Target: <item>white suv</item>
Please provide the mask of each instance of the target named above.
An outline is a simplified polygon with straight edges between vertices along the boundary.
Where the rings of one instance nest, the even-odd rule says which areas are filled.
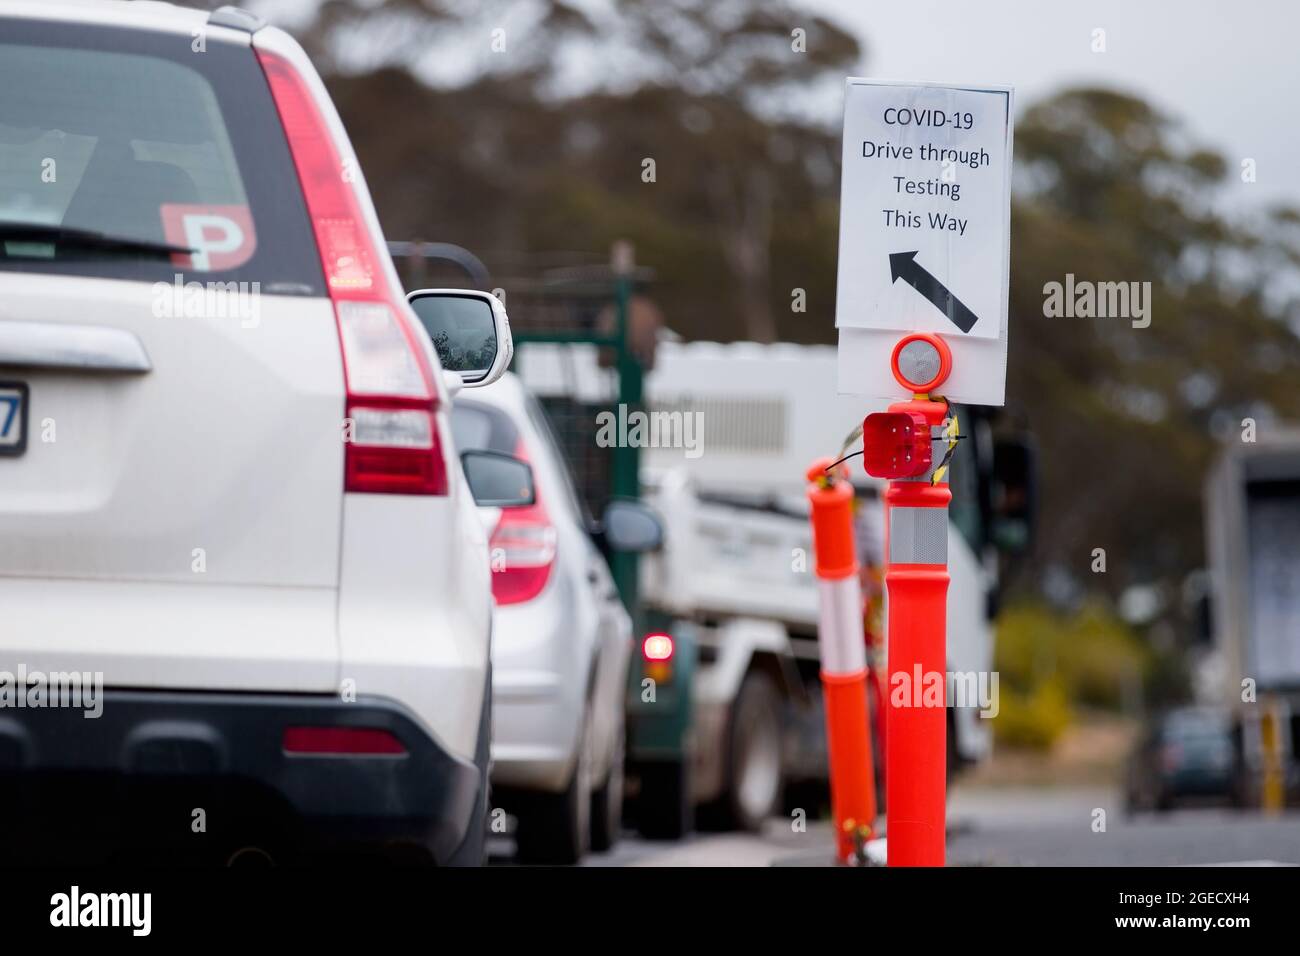
[[[510,359],[509,331],[498,304],[485,294],[455,315],[491,352],[475,375],[447,373],[403,295],[351,147],[322,82],[295,41],[238,9],[203,12],[152,3],[7,3],[0,12],[0,670],[16,676],[19,698],[0,694],[0,808],[11,823],[71,800],[77,840],[106,848],[156,846],[221,858],[251,847],[273,854],[336,844],[412,848],[442,864],[482,861],[489,738],[491,597],[486,539],[451,444],[448,386],[491,382]]]

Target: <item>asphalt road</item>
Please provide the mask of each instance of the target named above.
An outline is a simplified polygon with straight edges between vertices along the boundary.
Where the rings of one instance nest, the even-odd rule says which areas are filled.
[[[1162,866],[1232,864],[1300,864],[1300,811],[1273,817],[1254,811],[1241,811],[1220,807],[1186,808],[1169,812],[1125,815],[1118,793],[1103,791],[976,791],[964,793],[957,791],[950,812],[949,861],[956,865],[983,865]],[[1102,820],[1097,811],[1105,811],[1104,830],[1093,822]]]
[[[958,788],[949,799],[949,865],[997,866],[1211,865],[1215,864],[1300,865],[1300,811],[1278,817],[1214,807],[1179,809],[1169,813],[1125,817],[1118,794],[1103,790],[975,790]],[[645,841],[629,833],[611,853],[593,854],[584,863],[590,866],[755,866],[828,864],[832,843],[829,823],[811,820],[802,831],[789,820],[772,819],[762,834],[697,833],[680,842]],[[509,862],[509,845],[494,846],[494,862]],[[1097,810],[1105,811],[1103,831]]]

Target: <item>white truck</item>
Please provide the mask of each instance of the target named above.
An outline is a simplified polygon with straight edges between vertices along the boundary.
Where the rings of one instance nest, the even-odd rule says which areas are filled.
[[[1258,803],[1270,774],[1284,796],[1300,789],[1300,599],[1296,571],[1300,564],[1300,430],[1286,430],[1227,447],[1211,471],[1205,487],[1205,525],[1210,576],[1211,612],[1219,700],[1231,712],[1237,744],[1240,795],[1247,803]]]
[[[642,482],[646,499],[662,514],[666,529],[664,550],[642,561],[642,601],[672,623],[670,632],[689,635],[699,654],[693,679],[689,772],[679,776],[690,803],[707,808],[718,821],[753,829],[779,808],[787,785],[825,780],[827,763],[820,696],[816,591],[804,475],[815,457],[834,454],[870,409],[864,401],[835,394],[835,348],[824,346],[660,342],[646,385],[646,411],[662,425],[646,429],[659,440],[642,450]],[[973,439],[962,443],[950,474],[954,495],[950,533],[949,670],[985,676],[991,671],[997,562],[991,540],[996,495],[991,427],[985,417],[962,417],[963,432]],[[977,761],[991,753],[991,728],[976,706],[950,709],[950,766]],[[582,353],[559,359],[533,351],[522,373],[541,392],[599,378]],[[880,566],[882,484],[858,468],[853,476],[861,503],[858,544],[864,560]]]

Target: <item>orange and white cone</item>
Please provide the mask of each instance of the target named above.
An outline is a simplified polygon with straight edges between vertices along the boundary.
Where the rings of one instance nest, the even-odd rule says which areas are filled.
[[[863,623],[863,603],[853,531],[853,489],[846,479],[847,467],[839,466],[834,474],[826,474],[832,458],[818,459],[808,471],[815,572],[819,580],[819,645],[830,764],[829,770],[832,810],[837,836],[837,857],[842,863],[851,860],[861,842],[871,835],[876,815],[873,768],[867,700],[867,665]]]

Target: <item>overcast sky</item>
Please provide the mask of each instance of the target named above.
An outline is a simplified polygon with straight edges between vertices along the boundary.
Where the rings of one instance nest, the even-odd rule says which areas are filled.
[[[1249,186],[1234,180],[1244,202],[1285,200],[1300,206],[1300,3],[1295,0],[806,0],[862,37],[868,51],[861,73],[886,78],[1014,85],[1019,107],[1071,84],[1100,84],[1136,92],[1187,123],[1197,141],[1223,152],[1237,172],[1244,157],[1257,160],[1257,182]],[[1105,29],[1106,53],[1092,53],[1093,30]]]
[[[1248,208],[1281,199],[1300,206],[1300,0],[801,0],[859,35],[867,54],[856,73],[885,78],[1014,85],[1019,108],[1072,84],[1104,85],[1137,93],[1183,121],[1196,142],[1221,151],[1229,160],[1233,190]],[[320,0],[250,0],[289,27]],[[841,89],[827,89],[825,101],[806,104],[823,119],[837,118],[842,107]],[[1240,183],[1240,162],[1255,159],[1257,183]],[[482,63],[487,38],[465,53],[465,64]],[[1094,29],[1105,30],[1105,53],[1092,52]],[[585,8],[599,8],[611,0],[569,0]],[[439,59],[456,60],[440,50]]]

